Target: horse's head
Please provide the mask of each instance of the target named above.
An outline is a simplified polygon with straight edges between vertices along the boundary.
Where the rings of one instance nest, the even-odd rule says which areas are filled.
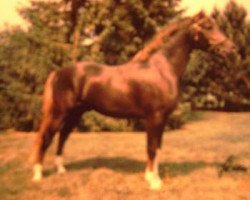
[[[231,53],[235,51],[235,47],[234,43],[221,32],[218,26],[215,21],[210,17],[206,16],[204,12],[202,11],[196,15],[192,18],[192,23],[189,30],[191,38],[191,41],[195,47],[201,49],[206,50],[210,50],[214,52],[224,56]]]

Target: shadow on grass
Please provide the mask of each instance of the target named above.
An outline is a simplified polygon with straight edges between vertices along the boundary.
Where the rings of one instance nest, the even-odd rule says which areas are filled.
[[[76,171],[84,169],[93,169],[106,168],[123,173],[131,174],[136,173],[144,172],[146,163],[140,161],[131,159],[124,157],[116,157],[112,158],[102,157],[94,157],[94,158],[83,160],[76,161],[68,164],[67,163],[66,167],[68,171]],[[201,162],[183,162],[179,163],[171,162],[162,162],[160,165],[160,173],[162,177],[169,176],[174,176],[185,175],[190,173],[196,170],[203,168],[207,166],[214,166],[214,167],[218,164],[212,163],[208,163],[200,161]],[[55,169],[45,170],[45,176],[49,176],[50,175],[55,171]]]

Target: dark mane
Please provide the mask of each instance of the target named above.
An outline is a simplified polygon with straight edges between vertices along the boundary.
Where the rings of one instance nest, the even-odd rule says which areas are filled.
[[[169,38],[176,34],[179,30],[182,30],[192,22],[191,18],[186,18],[179,20],[171,23],[162,28],[153,39],[132,58],[132,61],[136,61],[136,62],[140,61],[144,61],[150,58],[150,57],[154,52],[163,47],[165,41]]]

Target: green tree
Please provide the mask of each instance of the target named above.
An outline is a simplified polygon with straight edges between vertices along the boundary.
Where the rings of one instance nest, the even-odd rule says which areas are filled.
[[[23,8],[19,11],[21,15],[29,24],[28,30],[24,31],[18,28],[14,28],[0,32],[0,67],[1,71],[0,80],[0,109],[1,115],[0,124],[0,128],[8,128],[13,127],[20,130],[31,130],[36,129],[39,121],[41,101],[42,89],[48,73],[54,69],[62,67],[78,60],[83,60],[90,59],[111,64],[116,64],[125,62],[131,58],[153,35],[157,28],[165,24],[180,13],[176,8],[180,0],[106,0],[100,1],[84,0],[38,1],[32,0],[30,6]]]
[[[153,0],[130,0],[126,1],[120,0],[107,0],[105,1],[85,1],[81,4],[77,2],[77,9],[71,10],[70,15],[74,15],[74,31],[69,31],[69,37],[74,46],[74,50],[73,54],[74,60],[81,59],[92,59],[110,64],[116,64],[125,62],[135,54],[155,32],[156,28],[167,23],[167,22],[180,13],[176,10],[179,0]],[[70,2],[71,8],[75,1],[63,1],[68,3]],[[68,19],[72,22],[72,17]]]
[[[28,21],[30,25],[27,32],[18,28],[14,28],[1,32],[0,49],[0,66],[1,70],[0,81],[1,117],[1,128],[15,127],[20,130],[31,130],[36,128],[39,120],[40,112],[41,97],[43,85],[48,74],[52,70],[57,68],[70,60],[67,51],[59,45],[65,40],[65,33],[64,28],[60,23],[60,17],[58,12],[56,3],[35,2],[34,0],[29,8],[22,9],[20,12],[23,17]]]

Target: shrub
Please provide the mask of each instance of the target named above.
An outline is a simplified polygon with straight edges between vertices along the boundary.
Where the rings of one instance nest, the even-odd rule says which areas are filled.
[[[123,131],[132,131],[133,129],[132,125],[129,121],[129,120],[124,119],[120,119],[108,117],[98,113],[94,111],[91,111],[84,114],[82,120],[79,125],[79,130],[84,131],[94,132],[105,131],[118,131],[116,132]]]

